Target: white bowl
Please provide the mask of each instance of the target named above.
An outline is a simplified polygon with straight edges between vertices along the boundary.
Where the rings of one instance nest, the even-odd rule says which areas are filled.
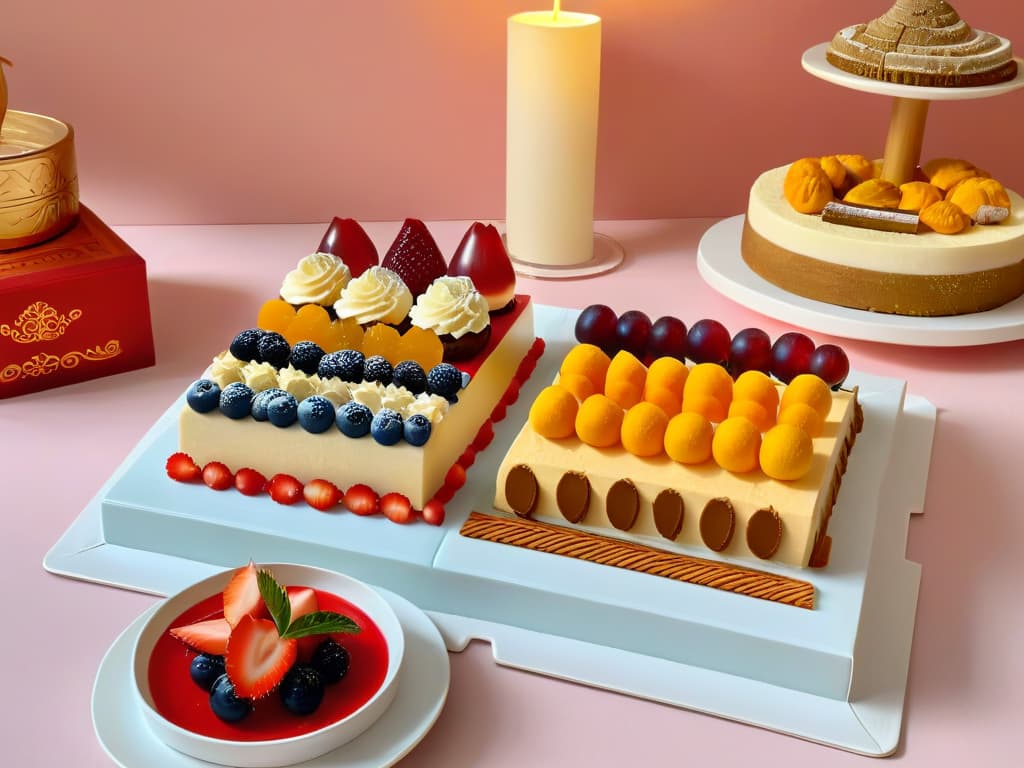
[[[149,661],[157,640],[166,632],[172,621],[188,608],[222,591],[237,569],[228,570],[205,579],[168,598],[148,619],[134,645],[132,666],[133,688],[144,719],[154,734],[170,747],[201,760],[242,768],[264,768],[287,765],[310,760],[335,749],[360,735],[384,713],[397,692],[398,674],[404,654],[404,632],[392,607],[370,587],[352,578],[327,570],[295,564],[265,564],[280,584],[306,586],[334,594],[359,607],[380,629],[388,649],[387,669],[382,685],[366,703],[351,714],[316,731],[289,738],[258,741],[230,741],[197,734],[168,721],[155,708],[148,680]]]

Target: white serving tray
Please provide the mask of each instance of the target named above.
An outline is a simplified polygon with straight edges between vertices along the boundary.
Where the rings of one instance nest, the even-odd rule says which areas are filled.
[[[811,330],[847,338],[916,346],[955,347],[1007,342],[1024,338],[1024,296],[989,311],[948,317],[912,317],[866,311],[833,305],[799,296],[770,283],[751,269],[742,258],[741,243],[744,215],[738,215],[716,223],[705,232],[698,246],[697,264],[700,275],[711,287],[732,300],[764,315]]]
[[[163,415],[48,554],[43,565],[54,573],[165,595],[220,568],[248,560],[302,562],[337,569],[400,594],[426,610],[439,627],[450,651],[462,650],[474,637],[491,641],[496,662],[725,717],[864,754],[885,756],[898,745],[920,574],[919,566],[904,559],[909,514],[923,508],[935,415],[934,407],[919,398],[905,398],[904,382],[854,373],[849,383],[859,385],[866,418],[829,527],[834,540],[830,567],[796,574],[815,583],[819,608],[809,611],[642,574],[461,537],[457,531],[472,509],[490,510],[497,465],[521,425],[535,394],[552,379],[572,340],[576,311],[536,306],[536,328],[549,348],[506,420],[497,426],[495,441],[470,470],[468,484],[448,506],[445,526],[393,525],[385,519],[321,513],[302,506],[284,508],[270,500],[176,483],[163,478],[163,462],[176,448],[176,403]],[[628,624],[634,631],[622,634],[608,628]]]

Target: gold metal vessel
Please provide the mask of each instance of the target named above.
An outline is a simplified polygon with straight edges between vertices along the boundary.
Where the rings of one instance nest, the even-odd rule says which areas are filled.
[[[26,247],[53,238],[70,228],[77,219],[79,208],[78,180],[75,155],[73,127],[52,117],[8,109],[5,116],[1,111],[0,140],[0,252]]]

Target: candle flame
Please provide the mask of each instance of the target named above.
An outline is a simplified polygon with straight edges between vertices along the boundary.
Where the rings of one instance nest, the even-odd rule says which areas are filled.
[[[554,0],[553,7],[553,20],[557,20],[560,10],[560,0]]]

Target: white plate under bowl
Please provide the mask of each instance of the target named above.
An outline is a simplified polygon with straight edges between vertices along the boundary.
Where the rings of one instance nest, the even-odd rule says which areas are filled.
[[[699,273],[708,285],[732,300],[764,315],[811,330],[846,338],[915,346],[956,347],[1006,342],[1024,339],[1024,296],[989,311],[944,317],[913,317],[866,311],[833,305],[799,296],[772,284],[753,271],[742,258],[741,244],[744,215],[738,215],[716,223],[705,232],[698,246],[697,264]]]
[[[388,650],[388,661],[383,682],[377,691],[357,710],[315,731],[288,738],[257,741],[237,741],[209,737],[184,728],[163,717],[154,706],[148,679],[150,660],[155,645],[176,618],[194,605],[223,592],[237,568],[226,570],[195,583],[167,599],[144,621],[133,645],[131,668],[135,703],[152,733],[161,741],[180,752],[205,761],[242,768],[270,768],[304,762],[334,750],[359,736],[384,714],[397,692],[405,645],[403,628],[393,608],[377,591],[360,581],[326,569],[290,564],[266,564],[259,567],[270,571],[281,585],[301,585],[333,594],[359,607],[381,631]]]
[[[394,611],[404,630],[406,645],[401,674],[402,683],[392,703],[378,720],[362,734],[341,747],[301,764],[302,768],[385,768],[399,761],[423,739],[438,718],[446,700],[450,679],[448,654],[439,631],[425,614],[405,599],[386,590],[378,590]],[[91,705],[94,728],[101,746],[117,765],[127,768],[210,768],[209,763],[176,751],[162,742],[149,730],[135,701],[131,671],[132,649],[144,625],[159,607],[154,606],[139,617],[115,640],[100,664],[93,689]]]

